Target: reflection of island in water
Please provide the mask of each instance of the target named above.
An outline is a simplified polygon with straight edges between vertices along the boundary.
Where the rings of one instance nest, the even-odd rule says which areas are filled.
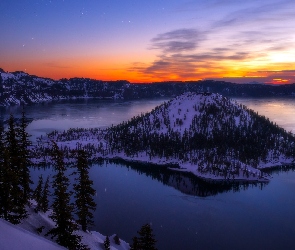
[[[263,173],[264,172],[270,175],[277,174],[284,172],[295,171],[295,163],[292,164],[279,166],[271,167],[273,168],[263,169]]]
[[[170,186],[178,190],[183,193],[188,195],[192,195],[202,197],[213,196],[225,192],[239,192],[245,190],[249,188],[257,188],[261,189],[266,186],[269,182],[260,182],[238,181],[210,181],[201,179],[197,177],[190,173],[183,172],[179,172],[171,170],[166,167],[154,166],[150,167],[149,168],[150,164],[137,163],[133,162],[127,162],[123,160],[119,159],[114,159],[106,161],[107,162],[130,168],[141,174],[145,174],[147,176],[157,180],[161,182],[165,185]]]

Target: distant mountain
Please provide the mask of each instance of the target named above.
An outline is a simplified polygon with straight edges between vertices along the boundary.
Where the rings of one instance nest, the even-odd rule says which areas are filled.
[[[62,133],[54,132],[39,141],[36,151],[46,149],[49,141],[56,140],[67,156],[70,149],[82,148],[89,152],[92,158],[120,158],[133,161],[148,162],[161,165],[168,165],[178,171],[186,171],[207,179],[266,180],[259,169],[282,164],[294,162],[295,156],[295,137],[270,121],[244,106],[218,94],[206,93],[185,93],[157,107],[149,113],[135,117],[128,121],[104,130],[96,129],[71,129]]]
[[[185,92],[207,92],[219,93],[225,96],[232,97],[295,97],[295,84],[281,85],[251,84],[238,84],[220,81],[213,81],[209,80],[205,81],[177,82],[164,82],[148,84],[132,84],[127,81],[111,81],[107,82],[85,78],[80,78],[62,79],[57,81],[47,78],[43,78],[18,71],[10,73],[0,69],[0,106],[16,105],[23,104],[37,103],[54,100],[82,98],[125,99],[125,100],[146,98],[165,97],[174,97]]]

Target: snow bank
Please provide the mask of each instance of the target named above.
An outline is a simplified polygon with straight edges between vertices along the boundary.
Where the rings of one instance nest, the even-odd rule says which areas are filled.
[[[21,250],[19,249],[27,250],[25,249],[32,250],[56,250],[65,249],[55,243],[35,234],[10,223],[4,220],[0,219],[0,250]]]
[[[66,249],[60,246],[51,240],[51,238],[45,235],[50,229],[54,227],[55,223],[49,218],[51,211],[44,213],[40,212],[36,213],[33,209],[37,206],[33,200],[31,207],[26,207],[29,214],[28,218],[24,219],[20,225],[14,225],[4,220],[0,219],[0,249],[3,250],[41,250],[39,249],[45,250]],[[105,250],[103,243],[106,237],[98,232],[93,231],[89,232],[84,232],[80,230],[74,232],[82,237],[82,243],[87,246],[92,250]],[[120,245],[117,245],[114,240],[115,235],[109,236],[111,245],[111,250],[130,250],[129,244],[124,241],[120,238]],[[38,231],[42,226],[44,229]]]

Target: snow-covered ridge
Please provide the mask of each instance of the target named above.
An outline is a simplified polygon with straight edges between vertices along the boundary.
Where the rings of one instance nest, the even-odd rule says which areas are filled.
[[[36,250],[52,250],[67,249],[52,241],[51,236],[44,236],[48,231],[56,225],[49,217],[51,210],[45,213],[39,212],[34,211],[35,206],[33,203],[32,206],[27,208],[29,215],[21,224],[17,225],[13,225],[6,221],[0,219],[0,250],[17,250],[21,249]],[[106,236],[94,231],[88,232],[84,232],[81,230],[79,230],[74,233],[82,237],[82,243],[87,246],[92,250],[105,250],[103,243],[106,237]],[[115,234],[109,237],[112,250],[126,250],[130,249],[129,244],[124,241],[120,238],[120,245],[115,244],[114,238]],[[42,233],[38,232],[38,228],[40,228],[43,227]]]
[[[129,87],[129,83],[125,81],[119,81],[107,83],[103,83],[102,81],[83,78],[78,78],[55,80],[49,79],[27,74],[27,73],[20,71],[13,72],[11,73],[0,70],[0,106],[18,105],[23,104],[38,103],[47,101],[68,99],[87,98],[123,99],[124,89]]]
[[[275,86],[255,84],[238,84],[220,81],[220,82],[210,80],[190,82],[162,82],[154,84],[131,84],[127,81],[123,80],[106,82],[99,80],[84,78],[76,78],[55,80],[47,78],[43,78],[20,71],[12,72],[6,72],[0,68],[0,106],[4,106],[24,104],[37,103],[55,100],[85,98],[122,99],[127,100],[146,98],[165,97],[173,97],[184,92],[200,92],[209,91],[227,96],[270,97],[278,96],[281,97],[294,97],[295,89],[295,84]]]
[[[266,167],[294,162],[295,148],[295,140],[294,136],[253,111],[233,101],[218,94],[206,93],[185,93],[161,105],[149,113],[140,115],[118,125],[104,130],[96,129],[71,129],[63,133],[53,132],[46,138],[40,139],[36,151],[36,155],[42,155],[50,140],[55,140],[62,149],[67,157],[71,149],[82,148],[90,153],[93,158],[120,158],[132,161],[148,162],[163,165],[177,165],[181,167],[175,171],[188,171],[202,178],[224,180],[258,180],[262,181],[267,179],[259,169]],[[46,161],[50,158],[43,157],[40,161]]]

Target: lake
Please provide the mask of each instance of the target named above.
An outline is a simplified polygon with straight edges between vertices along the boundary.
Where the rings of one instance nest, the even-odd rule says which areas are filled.
[[[259,184],[255,183],[249,184],[244,183],[226,184],[205,182],[188,174],[180,173],[175,173],[162,167],[139,164],[119,162],[104,162],[92,166],[90,174],[97,192],[96,198],[97,206],[95,213],[95,225],[91,230],[96,230],[106,235],[117,233],[120,237],[129,242],[144,223],[151,223],[157,240],[158,249],[253,249],[294,249],[295,243],[295,172],[291,169],[287,171],[275,171],[271,173],[273,177],[269,183]],[[33,135],[31,139],[56,129],[63,130],[73,127],[104,127],[117,124],[138,114],[152,110],[156,106],[162,103],[165,99],[146,100],[125,102],[119,101],[90,100],[63,101],[26,106],[26,116],[33,120],[28,127],[28,132]],[[275,98],[261,99],[239,98],[237,100],[262,115],[266,116],[287,130],[295,133],[295,99],[281,99]],[[21,107],[0,108],[1,119],[5,120],[9,117],[9,113],[13,113],[17,119],[21,114]],[[42,172],[45,177],[53,172],[50,168],[46,170],[32,170],[32,177],[35,183]]]

